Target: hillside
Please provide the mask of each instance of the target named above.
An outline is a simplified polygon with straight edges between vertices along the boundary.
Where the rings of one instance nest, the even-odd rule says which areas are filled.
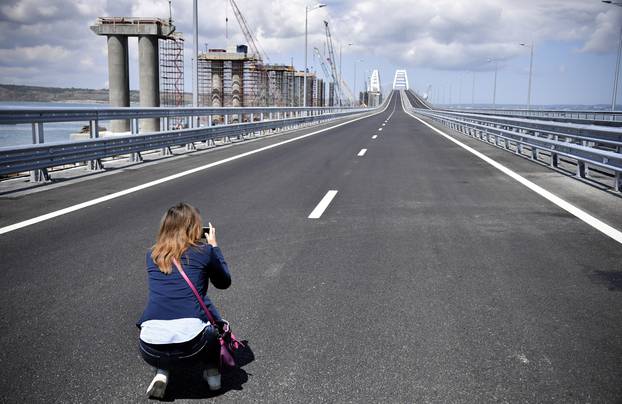
[[[34,86],[0,84],[0,101],[9,102],[65,102],[88,103],[108,103],[108,89],[63,88]],[[133,89],[130,93],[130,103],[139,103],[139,92]],[[191,101],[191,95],[186,92],[185,99]]]

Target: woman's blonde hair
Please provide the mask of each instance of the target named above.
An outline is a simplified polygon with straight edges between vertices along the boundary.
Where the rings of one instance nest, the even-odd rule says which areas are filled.
[[[174,258],[179,260],[182,254],[188,247],[197,245],[197,241],[201,238],[202,223],[199,211],[194,207],[188,204],[182,202],[168,209],[168,210],[162,218],[156,242],[152,249],[151,257],[162,273],[169,274],[172,272],[172,262]]]

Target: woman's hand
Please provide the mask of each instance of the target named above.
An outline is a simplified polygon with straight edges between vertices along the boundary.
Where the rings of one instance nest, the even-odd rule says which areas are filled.
[[[217,247],[216,233],[216,229],[212,225],[210,221],[209,223],[209,233],[206,234],[206,239],[208,244],[209,244],[213,247]]]

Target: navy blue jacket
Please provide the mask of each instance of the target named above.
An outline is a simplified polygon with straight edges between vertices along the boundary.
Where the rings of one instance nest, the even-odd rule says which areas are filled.
[[[167,320],[185,318],[199,318],[205,322],[209,321],[192,291],[174,265],[171,274],[162,273],[152,259],[150,250],[146,255],[149,289],[148,305],[137,323],[138,328],[144,322],[150,320]],[[180,262],[184,271],[197,289],[211,313],[217,321],[222,319],[219,312],[210,300],[206,293],[210,280],[216,288],[225,289],[231,285],[231,279],[227,264],[219,247],[213,247],[208,244],[200,244],[188,248],[182,255]]]

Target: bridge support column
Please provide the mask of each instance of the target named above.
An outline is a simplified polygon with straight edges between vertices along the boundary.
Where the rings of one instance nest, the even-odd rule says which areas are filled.
[[[130,107],[129,72],[128,37],[121,35],[110,35],[107,37],[108,49],[109,97],[110,105],[114,107]],[[111,132],[130,132],[130,120],[111,120]]]
[[[138,38],[139,49],[140,89],[140,103],[141,107],[160,107],[159,77],[159,58],[158,37],[150,35],[145,35]],[[141,132],[156,132],[160,130],[160,122],[158,118],[141,119]]]

